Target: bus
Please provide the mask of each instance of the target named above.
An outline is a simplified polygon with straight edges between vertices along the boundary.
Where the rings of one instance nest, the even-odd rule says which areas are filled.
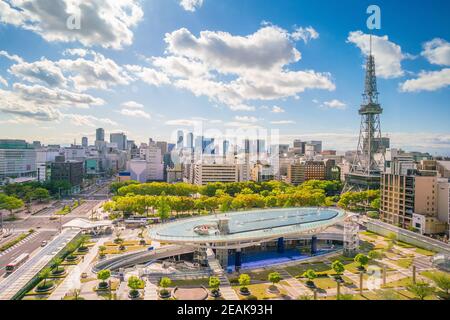
[[[11,263],[7,264],[6,269],[6,273],[8,274],[12,273],[16,270],[29,258],[29,254],[27,253],[23,253],[13,260]]]

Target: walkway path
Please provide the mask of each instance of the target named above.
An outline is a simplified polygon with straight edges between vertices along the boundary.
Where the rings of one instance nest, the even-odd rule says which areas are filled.
[[[74,278],[80,275],[85,272],[89,273],[92,267],[91,264],[97,255],[98,250],[99,246],[103,245],[106,239],[103,238],[98,240],[94,246],[90,248],[88,253],[84,257],[83,261],[70,271],[66,278],[64,280],[52,293],[47,300],[59,300],[63,299],[66,294],[71,290],[73,290],[74,282]]]
[[[144,298],[144,300],[158,300],[157,286],[153,283],[147,278],[145,278]]]
[[[284,287],[288,292],[290,296],[294,299],[296,299],[300,296],[307,295],[311,295],[312,291],[309,289],[302,283],[296,279],[284,269],[280,268],[277,268],[276,271],[280,274],[283,279],[283,281],[287,282],[289,286],[284,286]]]
[[[220,283],[220,290],[222,297],[226,300],[240,300],[238,296],[232,287],[221,266],[219,262],[216,258],[215,255],[211,249],[207,249],[207,255],[208,263],[210,267],[213,271],[215,276],[219,277]]]

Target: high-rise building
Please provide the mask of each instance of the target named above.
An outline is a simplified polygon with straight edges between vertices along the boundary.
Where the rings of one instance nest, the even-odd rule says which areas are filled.
[[[189,132],[186,137],[186,147],[192,149],[194,148],[194,136],[192,132]]]
[[[82,147],[87,148],[88,146],[88,138],[86,137],[82,137]]]
[[[180,131],[177,131],[177,149],[180,149],[184,147],[184,132],[182,130],[178,130]]]
[[[105,130],[102,128],[98,128],[96,131],[96,141],[105,141]]]
[[[0,183],[8,178],[14,179],[17,178],[32,178],[36,177],[36,151],[33,146],[22,140],[16,140],[0,139]]]
[[[55,158],[55,162],[51,163],[51,181],[64,181],[69,182],[72,188],[72,192],[77,192],[80,190],[83,179],[83,162],[79,161],[71,160],[65,160],[65,156],[58,156]]]
[[[222,155],[225,157],[228,153],[230,144],[228,140],[223,140]]]
[[[382,170],[382,166],[384,163],[384,156],[385,148],[382,147],[381,142],[382,141],[380,116],[383,111],[378,101],[378,97],[377,82],[375,68],[375,59],[370,50],[367,60],[365,80],[365,90],[363,96],[364,100],[359,110],[361,117],[361,122],[359,140],[355,157],[349,172],[346,176],[346,181],[344,191],[355,190],[380,189],[380,177]],[[375,154],[381,154],[377,161]]]
[[[156,145],[161,151],[161,155],[163,156],[167,153],[169,152],[168,149],[168,143],[164,141],[158,141],[157,140]]]
[[[110,135],[110,143],[112,143],[116,144],[118,149],[121,150],[127,150],[127,138],[125,134],[123,133],[113,133],[111,134]]]
[[[203,141],[203,147],[202,145],[203,154],[212,155],[216,154],[215,145],[215,139],[213,138],[204,138]]]

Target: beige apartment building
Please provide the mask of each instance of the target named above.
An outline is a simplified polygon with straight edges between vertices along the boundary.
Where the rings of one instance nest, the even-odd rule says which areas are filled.
[[[195,164],[194,169],[194,184],[199,185],[205,185],[209,183],[220,182],[238,182],[238,174],[237,165],[233,164]]]
[[[381,206],[380,211],[381,215],[381,219],[385,222],[408,229],[412,228],[424,234],[433,234],[447,232],[447,227],[448,217],[445,221],[439,220],[438,195],[438,178],[435,173],[427,172],[417,172],[413,175],[382,174],[381,179]]]

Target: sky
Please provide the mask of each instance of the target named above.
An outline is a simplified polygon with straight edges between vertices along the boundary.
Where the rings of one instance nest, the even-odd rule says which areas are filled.
[[[373,52],[376,61],[380,102],[384,110],[381,119],[382,132],[391,138],[391,146],[412,151],[427,151],[434,155],[450,155],[450,22],[447,16],[450,11],[450,2],[443,0],[380,1],[346,0],[341,1],[271,0],[90,0],[0,0],[0,138],[38,140],[48,144],[70,144],[86,135],[93,144],[96,128],[103,127],[107,133],[125,132],[129,138],[139,143],[149,139],[174,141],[179,129],[209,136],[233,136],[256,130],[279,135],[279,142],[288,143],[297,138],[305,140],[323,140],[325,149],[356,150],[360,122],[358,110],[362,102],[365,58],[369,52],[369,33],[373,34]],[[377,4],[381,11],[381,30],[369,30],[366,24],[368,5]]]

